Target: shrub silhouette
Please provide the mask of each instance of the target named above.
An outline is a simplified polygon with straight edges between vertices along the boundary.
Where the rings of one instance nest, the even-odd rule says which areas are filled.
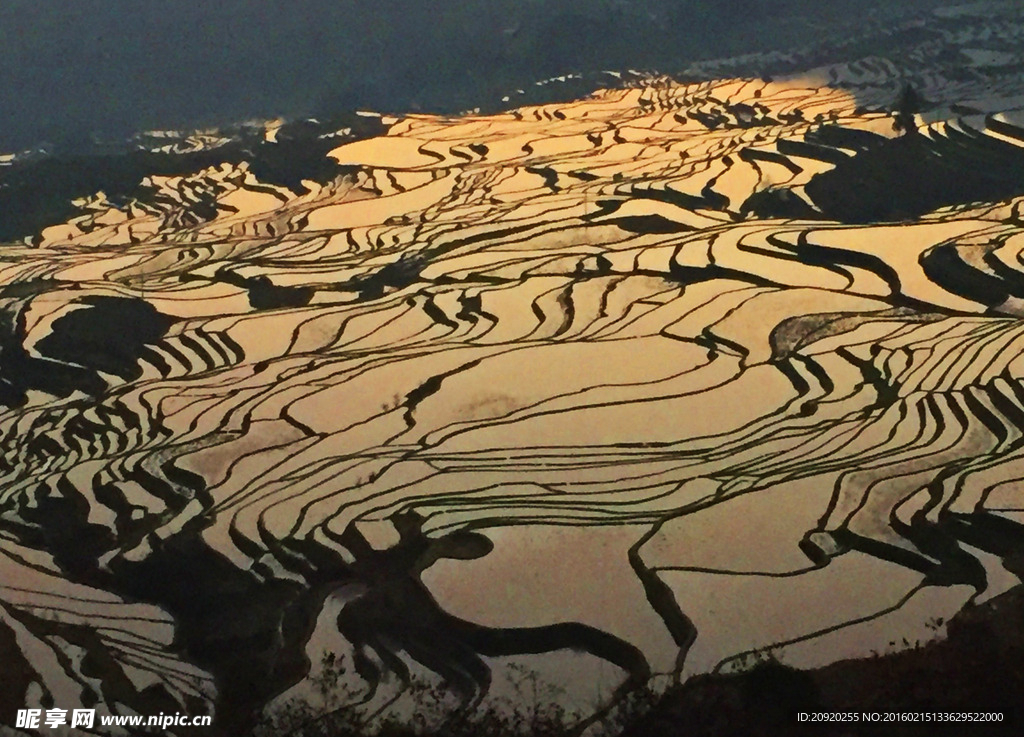
[[[319,707],[300,697],[291,698],[266,711],[251,737],[442,737],[570,737],[592,722],[598,726],[596,734],[617,735],[649,711],[660,697],[648,688],[636,690],[614,704],[596,706],[585,715],[568,709],[560,703],[565,690],[543,680],[537,673],[521,665],[512,665],[514,696],[493,698],[475,709],[466,709],[445,685],[413,677],[400,696],[408,706],[405,716],[381,714],[382,708],[368,714],[361,708],[360,694],[345,682],[349,664],[344,657],[325,651],[322,655],[319,674],[309,679],[323,706]]]
[[[911,136],[918,133],[916,116],[923,108],[924,100],[912,85],[905,84],[896,105],[895,116],[893,127],[895,131],[901,132],[906,136]]]

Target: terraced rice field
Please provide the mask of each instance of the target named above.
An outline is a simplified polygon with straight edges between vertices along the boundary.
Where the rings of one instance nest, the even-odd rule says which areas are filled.
[[[211,712],[224,735],[250,730],[261,712],[308,693],[326,650],[347,658],[345,691],[363,715],[400,712],[404,685],[419,678],[452,689],[454,710],[485,703],[524,668],[564,687],[567,707],[586,719],[642,685],[658,689],[695,674],[741,668],[768,654],[793,667],[813,667],[940,637],[944,619],[1019,584],[1024,540],[1024,78],[1020,60],[974,53],[970,79],[902,74],[874,57],[770,78],[724,75],[688,84],[660,78],[569,102],[520,108],[494,115],[381,117],[378,136],[341,131],[324,148],[341,173],[291,186],[261,180],[244,160],[142,181],[146,196],[115,202],[101,191],[76,203],[77,214],[0,249],[0,642],[4,706],[85,706],[106,713]],[[922,102],[893,125],[896,102],[908,82]]]

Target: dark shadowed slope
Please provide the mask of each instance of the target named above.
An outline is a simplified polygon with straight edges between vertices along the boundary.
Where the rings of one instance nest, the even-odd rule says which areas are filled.
[[[676,71],[694,59],[804,44],[818,39],[829,23],[839,36],[865,20],[867,8],[920,7],[920,2],[889,3],[839,0],[824,3],[807,0],[731,0],[727,2],[579,0],[471,0],[452,4],[417,0],[298,0],[288,3],[224,0],[217,3],[173,0],[82,0],[71,4],[9,0],[0,5],[0,152],[15,151],[49,141],[49,148],[78,149],[96,138],[115,141],[143,128],[188,128],[278,116],[330,115],[363,107],[392,111],[421,110],[443,112],[500,106],[502,97],[550,76],[631,68]],[[535,89],[526,100],[562,95],[556,85]]]
[[[790,75],[726,74],[683,83],[661,78],[564,102],[466,116],[367,117],[367,130],[267,123],[236,137],[211,134],[138,138],[148,149],[104,184],[100,168],[58,216],[45,212],[0,249],[0,647],[0,707],[95,707],[102,715],[175,710],[215,715],[214,735],[237,736],[278,713],[319,714],[341,709],[358,724],[415,723],[417,695],[437,694],[437,718],[462,723],[506,702],[528,710],[538,697],[517,689],[524,672],[563,686],[558,703],[567,722],[615,724],[614,710],[703,674],[741,671],[763,656],[806,670],[943,637],[950,619],[1020,586],[1024,543],[1024,197],[1000,166],[1023,150],[1024,67],[1007,47],[1024,33],[1016,6],[990,5],[935,18],[907,43],[912,67],[868,55]],[[898,101],[909,83],[920,97],[917,114]],[[898,173],[915,167],[936,181],[916,186]],[[755,62],[735,58],[705,64],[728,69]],[[31,157],[6,168],[30,173]]]

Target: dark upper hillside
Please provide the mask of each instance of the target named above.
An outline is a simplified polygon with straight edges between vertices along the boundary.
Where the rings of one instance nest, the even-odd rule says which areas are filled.
[[[786,47],[819,39],[823,30],[867,16],[870,8],[921,8],[939,0],[454,0],[447,2],[424,0],[294,0],[284,3],[255,0],[146,0],[78,0],[73,3],[41,3],[36,0],[5,0],[0,7],[0,153],[49,142],[49,147],[71,152],[93,138],[118,139],[138,130],[223,124],[253,117],[324,115],[362,107],[393,111],[416,110],[447,112],[499,105],[503,95],[550,76],[630,67],[670,72],[695,59]]]

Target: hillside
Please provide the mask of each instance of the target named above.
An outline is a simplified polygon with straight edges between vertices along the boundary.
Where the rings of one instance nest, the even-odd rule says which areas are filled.
[[[1021,17],[1012,4],[987,4],[927,14],[900,32],[900,60],[857,52],[855,38],[825,49],[848,60],[820,65],[823,47],[699,63],[675,79],[640,74],[573,100],[462,115],[352,113],[329,120],[255,123],[198,132],[141,134],[122,149],[90,154],[16,156],[0,175],[0,613],[0,724],[25,705],[96,708],[100,714],[179,712],[215,715],[213,734],[273,733],[278,716],[341,709],[361,726],[416,718],[408,699],[428,692],[441,724],[505,703],[522,709],[524,677],[578,727],[618,726],[632,693],[660,693],[701,674],[741,672],[767,658],[804,670],[942,639],[946,621],[1019,587],[1024,549],[1024,357],[1024,74]]]

